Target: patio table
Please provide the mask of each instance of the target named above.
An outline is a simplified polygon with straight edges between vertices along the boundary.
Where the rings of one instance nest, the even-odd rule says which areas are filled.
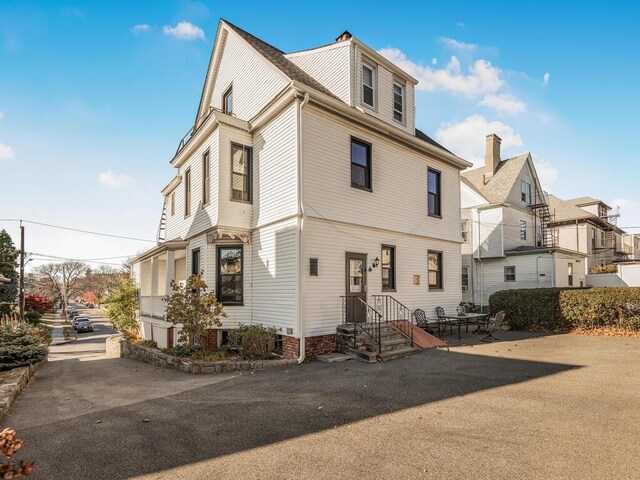
[[[483,319],[489,317],[489,314],[483,313],[463,313],[465,314],[447,315],[443,318],[457,323],[458,329],[458,339],[461,340],[461,325],[466,322],[467,332],[469,324],[474,324]]]

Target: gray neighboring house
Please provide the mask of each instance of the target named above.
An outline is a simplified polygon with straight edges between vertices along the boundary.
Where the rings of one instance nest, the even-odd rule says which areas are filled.
[[[557,287],[578,287],[585,284],[585,254],[557,244],[552,227],[552,212],[542,189],[530,152],[503,160],[500,156],[501,139],[495,133],[487,136],[487,145],[484,166],[463,172],[461,176],[462,280],[463,300],[487,305],[490,294],[500,290],[518,288]]]
[[[564,248],[581,252],[587,255],[587,274],[591,267],[623,261],[633,258],[633,250],[632,246],[624,242],[625,232],[616,225],[619,213],[612,213],[612,208],[600,200],[592,197],[581,197],[568,200],[563,200],[549,193],[546,200],[553,215],[552,225],[556,244]]]

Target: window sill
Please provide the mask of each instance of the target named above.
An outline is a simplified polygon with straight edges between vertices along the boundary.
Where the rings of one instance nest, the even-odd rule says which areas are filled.
[[[244,303],[242,302],[219,302],[224,306],[240,306],[240,307],[244,306]]]
[[[442,215],[440,213],[439,215],[435,214],[428,214],[428,216],[433,218],[442,219]]]
[[[429,286],[428,290],[431,291],[444,291],[444,288],[442,287],[435,287]]]
[[[384,288],[383,287],[382,292],[397,292],[396,288]]]
[[[254,203],[251,201],[245,201],[231,198],[230,201],[237,203],[247,204],[251,205]]]
[[[351,187],[357,189],[369,192],[373,193],[372,192],[372,188],[360,186],[358,185],[351,184]]]

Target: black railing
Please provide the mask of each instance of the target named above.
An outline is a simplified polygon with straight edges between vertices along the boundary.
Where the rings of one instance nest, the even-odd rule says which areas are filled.
[[[207,112],[197,119],[195,123],[184,136],[180,141],[177,149],[175,155],[176,156],[181,152],[193,137],[206,122],[211,114],[215,111],[223,112],[221,110],[210,106]]]
[[[359,331],[370,338],[373,343],[378,354],[381,353],[381,328],[382,318],[381,314],[359,297],[355,297],[341,296],[342,308],[342,320],[343,324],[354,324],[353,348],[357,350],[357,338]]]
[[[411,340],[411,345],[414,346],[412,318],[411,310],[392,296],[388,295],[372,295],[373,307],[381,316],[382,321],[400,331],[402,335]]]

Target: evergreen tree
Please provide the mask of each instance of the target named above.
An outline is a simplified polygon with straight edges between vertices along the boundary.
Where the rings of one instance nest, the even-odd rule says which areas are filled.
[[[8,233],[4,229],[0,231],[0,274],[9,279],[11,283],[0,283],[0,315],[10,313],[15,307],[17,301],[18,291],[18,259],[19,253]]]

